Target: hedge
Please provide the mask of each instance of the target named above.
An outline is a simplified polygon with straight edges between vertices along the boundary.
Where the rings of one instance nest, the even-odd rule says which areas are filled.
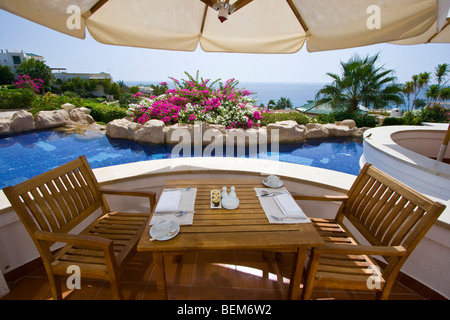
[[[30,107],[32,103],[37,97],[32,90],[28,89],[0,89],[0,109],[26,109]]]
[[[319,122],[324,124],[329,123],[333,123],[337,121],[342,121],[348,119],[353,119],[355,122],[357,127],[361,128],[362,127],[375,127],[377,124],[376,118],[368,115],[357,112],[358,113],[350,113],[346,111],[337,111],[331,113],[327,115],[319,115],[317,119]]]
[[[305,125],[313,121],[312,120],[309,116],[308,116],[298,112],[294,111],[291,112],[287,113],[280,112],[264,113],[263,114],[263,118],[261,122],[261,126],[266,126],[267,124],[274,123],[278,121],[292,120],[296,121],[299,125]]]
[[[32,103],[30,113],[34,114],[40,111],[49,110],[55,110],[60,109],[63,104],[69,103],[77,107],[83,107],[85,104],[84,100],[78,97],[64,96],[60,96],[48,93],[46,95],[36,98]]]
[[[85,107],[92,109],[90,114],[96,122],[100,122],[107,123],[112,121],[116,119],[121,119],[127,116],[126,109],[122,108],[118,106],[108,105],[97,103],[90,101],[85,103]]]
[[[406,124],[405,123],[405,120],[403,118],[387,117],[383,120],[382,126],[402,125]]]

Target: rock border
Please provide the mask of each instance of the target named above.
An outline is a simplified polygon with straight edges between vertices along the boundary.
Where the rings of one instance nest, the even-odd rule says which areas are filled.
[[[246,129],[226,129],[224,126],[204,123],[195,124],[187,124],[179,123],[167,127],[163,121],[153,119],[143,125],[132,121],[126,118],[113,120],[106,125],[106,135],[111,138],[123,139],[135,141],[140,143],[173,145],[181,143],[192,144],[200,138],[203,145],[211,143],[224,143],[231,140],[243,141],[247,144],[270,143],[272,139],[277,139],[281,143],[298,143],[310,139],[323,139],[335,137],[342,137],[360,139],[369,127],[357,128],[354,120],[346,120],[332,124],[309,123],[305,126],[297,124],[293,119],[269,124],[265,127]],[[34,115],[24,110],[20,110],[14,113],[11,119],[0,119],[0,136],[8,134],[70,126],[89,125],[94,124],[95,120],[89,115],[90,110],[86,108],[75,108],[68,111],[61,109],[49,111],[40,111]]]
[[[15,133],[28,132],[26,131],[49,129],[66,126],[89,125],[95,123],[95,120],[89,115],[90,110],[86,108],[77,108],[67,111],[62,109],[47,111],[40,111],[33,116],[31,113],[25,110],[20,110],[15,112],[10,119],[0,118],[0,136]]]
[[[184,142],[190,144],[197,140],[197,137],[201,137],[202,144],[208,144],[212,142],[224,142],[235,137],[238,139],[243,139],[248,144],[257,143],[260,141],[269,142],[274,138],[278,138],[279,143],[295,143],[302,142],[308,139],[324,139],[334,137],[344,137],[358,139],[362,139],[363,134],[369,127],[357,128],[354,120],[346,120],[332,124],[328,124],[310,123],[306,125],[300,125],[295,121],[291,120],[281,121],[269,124],[265,127],[246,129],[227,129],[221,125],[214,125],[205,123],[193,124],[183,124],[179,123],[171,126],[166,126],[163,121],[153,119],[147,122],[143,125],[124,118],[111,121],[107,124],[106,135],[111,138],[126,139],[142,143],[161,144],[167,144],[172,145]]]

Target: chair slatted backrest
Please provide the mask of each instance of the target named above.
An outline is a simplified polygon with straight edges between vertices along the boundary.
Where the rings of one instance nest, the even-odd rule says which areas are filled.
[[[31,235],[38,230],[53,232],[67,232],[71,230],[89,215],[102,205],[102,200],[98,192],[98,183],[85,157],[82,156],[57,168],[51,170],[12,187],[8,187],[3,190],[22,221]]]
[[[431,200],[372,166],[366,163],[358,176],[348,194],[349,201],[338,214],[337,219],[341,222],[344,214],[372,245],[397,246],[401,245],[408,249],[412,250],[431,227],[445,208],[442,204]]]

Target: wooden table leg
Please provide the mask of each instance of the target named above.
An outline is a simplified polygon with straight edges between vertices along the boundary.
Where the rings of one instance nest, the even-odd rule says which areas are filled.
[[[307,248],[299,248],[297,252],[294,260],[291,278],[290,282],[288,295],[288,299],[293,300],[299,300],[299,290],[302,279],[304,264],[306,257],[307,252]]]
[[[157,289],[160,294],[162,299],[166,300],[168,299],[167,290],[166,279],[165,275],[164,260],[163,253],[158,251],[154,251],[156,252],[153,252],[153,260],[155,268],[155,272]]]

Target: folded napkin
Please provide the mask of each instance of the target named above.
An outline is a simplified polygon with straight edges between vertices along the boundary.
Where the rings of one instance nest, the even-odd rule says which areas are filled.
[[[158,213],[162,213],[173,212],[177,210],[181,199],[181,195],[182,191],[180,190],[175,190],[171,191],[163,191],[158,201],[157,208],[156,206],[155,212]]]
[[[282,212],[286,217],[306,217],[304,213],[290,194],[280,194],[273,197],[275,201],[278,205]]]
[[[197,188],[192,188],[186,191],[180,190],[171,190],[163,191],[158,201],[158,203],[152,218],[150,222],[150,226],[154,224],[158,221],[164,219],[172,220],[176,222],[180,225],[192,225],[194,212],[195,203]],[[187,211],[184,215],[178,217],[174,215],[180,211]]]
[[[285,192],[285,194],[280,194],[275,196],[267,197],[258,197],[259,200],[268,220],[270,223],[287,224],[306,223],[310,223],[310,221],[306,216],[285,187],[280,188],[275,189],[271,188],[254,188],[257,194],[261,195],[263,191],[272,192]],[[300,217],[304,218],[306,219],[297,219]],[[276,217],[281,218],[283,219],[277,219]]]

